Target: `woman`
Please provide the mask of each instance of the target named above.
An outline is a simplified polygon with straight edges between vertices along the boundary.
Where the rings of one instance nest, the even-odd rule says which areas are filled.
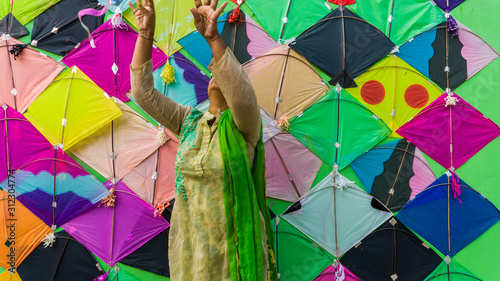
[[[153,118],[179,136],[180,141],[176,162],[176,202],[173,210],[169,240],[169,257],[171,280],[276,280],[276,268],[272,251],[272,235],[270,231],[269,218],[265,204],[263,181],[263,152],[260,113],[253,87],[240,65],[219,35],[216,22],[227,2],[217,8],[217,1],[205,0],[204,5],[199,0],[195,0],[195,8],[191,8],[196,28],[209,44],[214,57],[209,67],[214,77],[208,85],[209,110],[204,113],[190,107],[180,105],[160,93],[154,88],[151,57],[155,25],[154,5],[152,0],[137,0],[137,8],[129,4],[136,18],[139,31],[131,67],[131,82],[133,99]]]

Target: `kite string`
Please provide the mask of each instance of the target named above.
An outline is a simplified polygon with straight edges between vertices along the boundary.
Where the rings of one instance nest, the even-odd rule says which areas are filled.
[[[79,11],[78,14],[79,19],[82,26],[87,32],[89,41],[92,48],[96,48],[95,43],[94,45],[94,40],[88,27],[83,23],[82,18],[83,16],[88,15],[99,17],[105,14],[107,11],[110,4],[111,0],[107,0],[106,6],[103,9],[99,10],[91,8],[84,9]]]

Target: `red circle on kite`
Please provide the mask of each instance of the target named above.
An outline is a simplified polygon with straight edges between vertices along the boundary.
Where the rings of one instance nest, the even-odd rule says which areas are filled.
[[[362,88],[361,89],[361,96],[363,100],[364,101],[369,104],[374,105],[381,103],[384,100],[385,96],[385,89],[383,85],[379,82],[374,80],[370,80],[363,84]]]
[[[427,89],[421,85],[417,84],[413,84],[406,89],[404,97],[406,102],[410,107],[415,108],[421,108],[425,106],[428,102],[429,100],[429,95]]]

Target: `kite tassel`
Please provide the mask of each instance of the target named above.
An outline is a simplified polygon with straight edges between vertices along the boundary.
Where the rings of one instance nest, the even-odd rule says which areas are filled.
[[[42,241],[45,249],[47,247],[52,247],[56,240],[56,237],[53,230],[51,233],[47,234],[45,238]]]
[[[122,29],[126,29],[127,27],[126,23],[124,22],[121,14],[116,14],[112,17],[111,21],[114,28]]]
[[[167,203],[159,203],[155,205],[154,217],[161,216],[165,209],[169,206],[170,206],[170,202],[165,202]]]
[[[339,262],[338,266],[335,271],[335,281],[344,281],[345,279],[345,273],[344,268]]]
[[[289,130],[290,125],[289,118],[287,116],[283,116],[278,120],[277,125],[277,127],[282,130],[287,131]]]
[[[163,129],[161,130],[159,130],[155,137],[155,139],[159,145],[160,146],[164,145],[167,142],[168,138]]]
[[[235,8],[231,14],[228,20],[229,23],[236,23],[236,25],[240,25],[238,24],[242,23],[242,17],[239,5],[238,7]]]
[[[175,70],[173,66],[169,64],[168,59],[165,65],[165,66],[160,75],[163,78],[164,82],[163,84],[167,84],[176,83],[175,76]]]
[[[10,49],[10,54],[12,54],[14,55],[14,59],[17,60],[17,58],[22,52],[29,44],[15,44],[14,46],[13,44],[11,51]]]
[[[115,204],[116,198],[114,186],[110,191],[110,195],[109,195],[103,199],[101,201],[98,207],[102,204],[106,207],[115,207]]]
[[[110,270],[107,271],[107,272],[99,276],[92,281],[105,281],[110,272]]]
[[[445,107],[451,106],[455,106],[459,101],[459,99],[455,97],[451,96],[448,95],[448,96],[444,98],[445,102],[446,102]]]
[[[447,29],[451,36],[452,37],[458,35],[459,28],[458,24],[455,19],[451,16],[450,15],[446,22]]]
[[[459,179],[458,174],[457,176],[455,172],[452,172],[452,193],[454,198],[458,200],[461,204],[462,202],[459,197],[461,193],[462,192],[461,187],[459,183]]]

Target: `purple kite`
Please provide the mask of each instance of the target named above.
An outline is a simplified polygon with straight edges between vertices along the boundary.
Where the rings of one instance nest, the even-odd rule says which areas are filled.
[[[458,168],[490,142],[500,135],[500,128],[496,124],[481,113],[456,94],[452,93],[448,94],[444,93],[424,109],[411,120],[399,128],[397,132],[412,143],[437,162],[447,169],[453,170]]]
[[[448,13],[449,12],[459,5],[465,1],[466,0],[434,0],[434,1],[438,7],[439,7],[443,10]]]
[[[124,102],[130,101],[126,94],[131,88],[130,83],[130,71],[129,66],[132,60],[135,43],[138,36],[136,31],[124,22],[118,14],[102,25],[92,33],[93,38],[96,48],[92,48],[88,38],[78,45],[64,57],[63,62],[69,67],[76,65],[91,79],[110,96],[114,96]],[[167,57],[159,48],[153,47],[153,70],[157,69],[167,61]]]
[[[82,213],[62,226],[67,232],[109,265],[113,266],[121,260],[143,245],[170,226],[163,216],[154,216],[155,209],[143,200],[125,185],[121,182],[113,184],[109,181],[104,184],[108,189],[114,189],[115,199],[114,206],[96,205]]]
[[[40,157],[45,152],[53,147],[47,139],[20,113],[5,104],[0,107],[0,159],[6,159],[0,162],[0,182],[6,179],[8,174],[8,170],[16,170]]]

